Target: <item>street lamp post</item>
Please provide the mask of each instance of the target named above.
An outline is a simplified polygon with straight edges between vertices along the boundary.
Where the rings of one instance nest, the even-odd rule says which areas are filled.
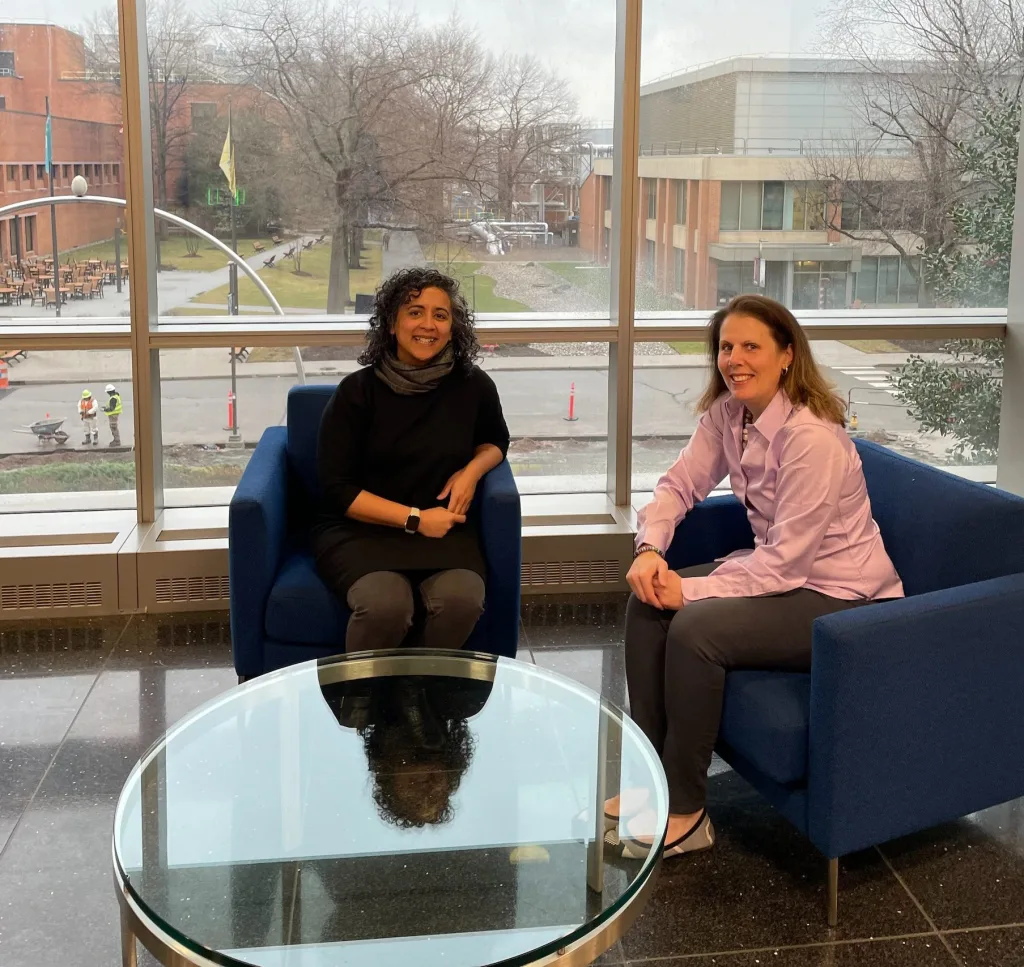
[[[122,291],[121,264],[120,235],[121,235],[121,220],[119,216],[115,221],[114,236],[115,266],[115,278],[116,290],[119,295]]]
[[[51,236],[52,246],[56,317],[61,318],[60,266],[57,236],[56,215],[56,206],[50,205],[51,221]],[[49,188],[50,197],[54,198],[55,194],[54,176],[55,166],[52,159],[52,145],[50,140],[52,136],[49,97],[47,96],[45,100],[47,123],[47,157]]]

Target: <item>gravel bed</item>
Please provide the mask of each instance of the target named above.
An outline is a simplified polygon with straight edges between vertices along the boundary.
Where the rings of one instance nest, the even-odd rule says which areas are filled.
[[[577,342],[575,343],[548,343],[528,344],[529,348],[538,350],[542,355],[559,356],[606,356],[608,350],[607,343]],[[677,355],[676,351],[668,344],[643,342],[634,344],[634,354],[641,356],[666,356]]]
[[[534,311],[582,312],[607,310],[607,300],[581,288],[542,265],[534,263],[489,262],[480,270],[495,280],[495,295],[525,303]],[[528,344],[530,349],[549,356],[596,356],[607,355],[607,344],[588,342],[548,343]],[[635,355],[648,356],[675,355],[675,350],[665,343],[636,343]]]
[[[607,302],[594,293],[588,292],[542,265],[535,263],[509,263],[487,262],[480,271],[495,280],[494,292],[497,296],[521,302],[535,311],[571,312],[576,311],[599,311],[607,309]]]

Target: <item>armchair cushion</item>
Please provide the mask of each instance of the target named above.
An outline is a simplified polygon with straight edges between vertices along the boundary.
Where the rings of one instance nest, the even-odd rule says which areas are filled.
[[[757,764],[758,769],[778,784],[798,783],[806,777],[808,762],[808,731],[811,678],[810,674],[764,671],[733,671],[727,675],[719,740],[749,761]]]
[[[265,619],[265,630],[267,635],[282,642],[343,648],[347,624],[350,613],[329,590],[318,574],[313,557],[308,551],[295,551],[287,556],[274,581],[267,604]]]
[[[337,388],[331,385],[310,385],[299,387],[293,387],[289,392],[287,400],[287,449],[289,466],[309,498],[319,498],[320,491],[317,472],[317,451],[320,422],[323,412]]]
[[[970,584],[1024,571],[1024,499],[1001,490],[971,481],[911,459],[879,445],[856,440],[875,517],[886,548],[909,596]]]

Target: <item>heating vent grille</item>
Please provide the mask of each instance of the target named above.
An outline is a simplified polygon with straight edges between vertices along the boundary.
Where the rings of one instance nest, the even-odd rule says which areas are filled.
[[[598,585],[619,584],[622,574],[622,566],[619,561],[612,559],[607,560],[530,562],[522,564],[522,583],[524,587],[531,587],[557,585]]]
[[[209,619],[194,621],[176,619],[159,623],[156,628],[156,639],[159,647],[175,647],[209,649],[214,646],[223,645],[230,647],[231,641],[229,620],[225,612],[225,617],[214,620]]]
[[[0,611],[21,611],[98,607],[103,604],[102,583],[97,581],[83,582],[53,583],[17,585],[10,584],[0,585]]]
[[[155,599],[157,603],[166,604],[205,601],[219,601],[229,599],[229,579],[227,575],[210,576],[170,577],[157,578],[155,582]]]
[[[108,630],[104,627],[88,627],[60,624],[26,628],[0,623],[0,656],[31,655],[78,652],[100,652],[109,645]]]

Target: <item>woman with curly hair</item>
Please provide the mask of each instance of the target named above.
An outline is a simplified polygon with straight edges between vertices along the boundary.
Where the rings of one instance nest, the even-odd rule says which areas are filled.
[[[469,722],[483,710],[493,689],[493,682],[437,676],[397,676],[321,683],[319,690],[341,728],[355,730],[363,742],[371,795],[383,822],[405,829],[448,823],[455,817],[454,797],[470,766],[475,748],[474,726]]]
[[[494,382],[473,363],[479,352],[472,315],[456,280],[434,269],[417,267],[398,271],[380,285],[369,324],[368,344],[358,361],[366,367],[345,377],[325,409],[318,434],[318,472],[324,503],[314,538],[314,551],[320,576],[352,612],[344,644],[347,651],[398,647],[403,644],[418,612],[422,613],[422,642],[426,647],[460,648],[469,637],[483,609],[486,570],[471,506],[478,481],[505,458],[510,439]]]

